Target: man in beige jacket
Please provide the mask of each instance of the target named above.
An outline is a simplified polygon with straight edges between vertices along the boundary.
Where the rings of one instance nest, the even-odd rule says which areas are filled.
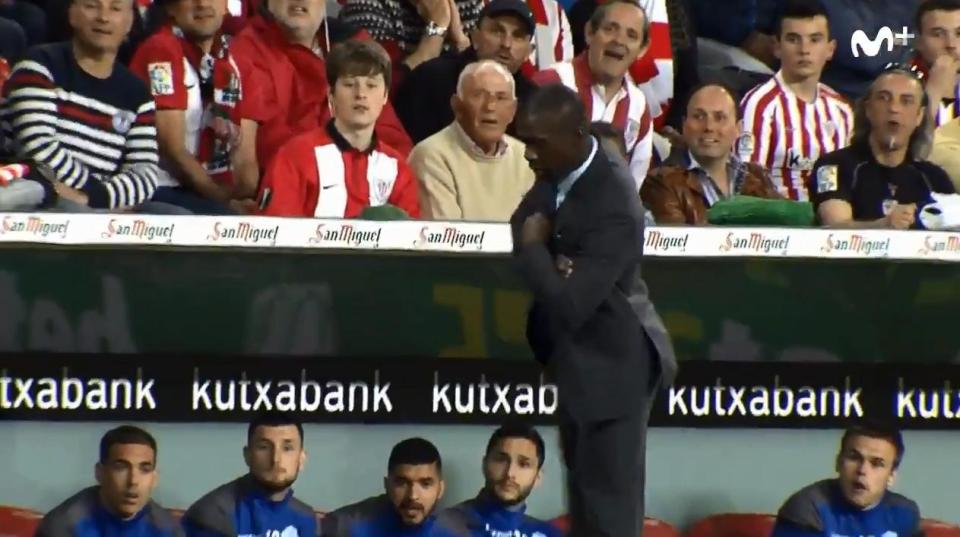
[[[505,134],[507,127],[513,120],[517,106],[513,76],[502,65],[493,61],[480,61],[467,66],[460,75],[456,93],[451,99],[455,120],[451,125],[418,144],[408,159],[419,181],[421,218],[440,220],[470,220],[507,222],[523,196],[533,184],[534,176],[524,157],[525,148],[522,142]]]

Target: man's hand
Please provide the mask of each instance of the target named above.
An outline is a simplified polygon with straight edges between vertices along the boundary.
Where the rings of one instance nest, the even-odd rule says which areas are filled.
[[[569,258],[561,254],[557,256],[555,261],[557,270],[564,279],[569,278],[573,271],[573,261]]]
[[[89,199],[87,194],[72,188],[58,181],[54,181],[53,183],[55,191],[60,198],[80,204],[85,206],[89,204]]]
[[[241,138],[241,134],[240,127],[227,118],[215,116],[210,120],[209,124],[216,138],[226,143],[230,153],[233,153],[240,144]]]
[[[943,54],[936,59],[929,71],[925,86],[927,92],[931,100],[930,107],[935,115],[942,99],[953,97],[958,77],[958,70],[960,70],[960,61],[951,54]]]
[[[895,201],[886,217],[887,224],[890,228],[903,230],[908,229],[914,223],[916,215],[917,208],[916,204],[899,205]]]
[[[442,27],[450,28],[452,17],[450,6],[450,0],[416,0],[415,5],[418,13],[426,23],[433,22]]]
[[[255,214],[258,208],[258,205],[256,201],[252,199],[234,199],[229,201],[228,207],[239,215],[250,215]]]
[[[524,222],[521,231],[521,242],[524,246],[540,243],[545,243],[548,239],[550,235],[552,226],[548,218],[541,213],[536,213],[527,217]]]
[[[470,40],[464,32],[461,18],[459,14],[459,9],[455,0],[447,0],[449,5],[450,16],[450,24],[447,35],[447,39],[459,52],[469,47],[471,44]]]

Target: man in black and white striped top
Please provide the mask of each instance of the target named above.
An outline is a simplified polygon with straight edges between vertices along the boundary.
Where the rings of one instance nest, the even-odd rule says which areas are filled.
[[[46,169],[60,199],[94,209],[117,209],[140,206],[150,199],[157,187],[158,153],[154,120],[154,102],[143,82],[116,60],[117,51],[129,32],[134,18],[132,0],[71,0],[68,17],[75,34],[72,41],[34,47],[15,67],[5,86],[1,122],[3,134],[18,159],[25,160]]]

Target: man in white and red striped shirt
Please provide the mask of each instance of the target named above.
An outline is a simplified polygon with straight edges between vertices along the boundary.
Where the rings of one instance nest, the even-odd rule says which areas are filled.
[[[667,119],[667,113],[674,96],[675,78],[674,52],[671,40],[671,24],[682,24],[682,21],[671,21],[668,12],[667,0],[637,0],[649,20],[649,45],[643,54],[630,66],[629,73],[646,97],[656,131],[663,127]],[[585,26],[597,8],[610,0],[579,0],[570,8],[569,17],[573,33],[573,46],[576,54],[585,49]],[[527,0],[531,2],[538,0]]]
[[[819,156],[847,146],[853,130],[854,115],[851,107],[839,93],[819,81],[823,68],[836,49],[836,41],[831,39],[826,11],[819,0],[791,0],[784,9],[778,28],[776,52],[781,61],[781,70],[771,79],[749,91],[742,101],[744,134],[741,138],[738,149],[741,159],[759,164],[768,169],[781,194],[791,199],[805,201],[810,199],[809,177],[814,163]]]
[[[560,83],[576,91],[583,101],[591,121],[606,121],[622,131],[629,158],[630,170],[636,184],[638,193],[649,168],[652,151],[652,120],[646,98],[628,72],[631,65],[649,46],[649,21],[642,7],[635,0],[615,0],[598,7],[588,24],[586,37],[588,49],[569,62],[557,64],[534,75],[534,81],[540,84]]]

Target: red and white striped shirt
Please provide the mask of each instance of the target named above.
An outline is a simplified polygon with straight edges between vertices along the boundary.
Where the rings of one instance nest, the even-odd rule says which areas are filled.
[[[814,163],[820,156],[847,146],[853,131],[854,116],[851,106],[840,94],[824,84],[820,83],[813,103],[807,103],[796,96],[783,80],[781,71],[773,77],[749,91],[740,103],[743,113],[743,135],[738,145],[738,151],[742,160],[759,164],[771,172],[771,177],[783,195],[795,200],[809,201],[809,177]]]
[[[578,92],[592,121],[605,121],[623,131],[625,144],[628,152],[630,171],[637,185],[638,192],[648,172],[652,153],[652,127],[651,114],[644,94],[628,74],[624,78],[621,88],[609,103],[604,100],[605,91],[603,87],[596,84],[588,63],[587,53],[585,51],[570,62],[556,64],[550,68],[534,75],[533,80],[540,85],[560,83]]]
[[[267,169],[260,191],[260,214],[270,216],[333,218],[356,218],[367,208],[390,204],[402,209],[413,218],[419,218],[418,192],[414,174],[399,152],[377,140],[365,151],[354,150],[335,128],[331,119],[326,128],[319,128],[295,137],[279,148]]]
[[[646,52],[631,65],[629,72],[645,95],[656,129],[662,127],[666,119],[666,114],[673,98],[674,86],[674,64],[666,0],[639,0],[650,20],[650,45]]]

